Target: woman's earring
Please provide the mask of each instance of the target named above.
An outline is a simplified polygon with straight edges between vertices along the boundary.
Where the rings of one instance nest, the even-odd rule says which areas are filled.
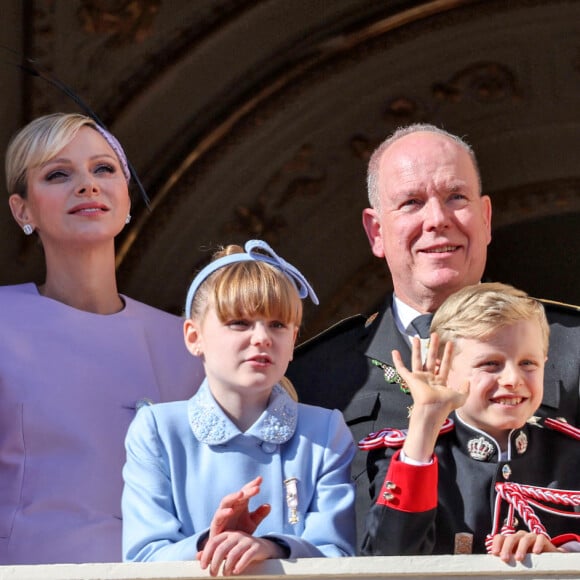
[[[34,231],[34,229],[32,225],[27,223],[22,227],[24,234],[28,236],[32,234]]]
[[[132,218],[131,214],[128,214],[125,221],[125,224],[129,224]]]

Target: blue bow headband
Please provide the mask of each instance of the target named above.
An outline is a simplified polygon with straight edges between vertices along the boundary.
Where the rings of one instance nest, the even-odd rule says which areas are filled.
[[[292,265],[276,254],[272,248],[265,242],[260,240],[248,240],[244,247],[246,253],[237,253],[228,255],[213,261],[202,269],[195,277],[187,293],[185,308],[185,316],[190,317],[193,299],[200,286],[212,273],[221,268],[234,263],[249,261],[260,261],[265,262],[275,267],[281,271],[289,278],[296,288],[301,299],[303,299],[309,296],[313,303],[318,305],[319,301],[313,289],[301,272]]]

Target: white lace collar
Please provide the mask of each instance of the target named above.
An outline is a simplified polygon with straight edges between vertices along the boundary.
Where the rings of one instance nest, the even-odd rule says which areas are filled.
[[[211,393],[206,378],[198,391],[188,402],[188,418],[194,436],[201,442],[210,445],[216,445],[223,444],[241,434],[240,430],[226,415],[217,403]],[[298,406],[281,385],[274,385],[268,406],[255,423],[247,430],[246,435],[252,435],[264,442],[278,444],[284,443],[292,437],[296,429]]]

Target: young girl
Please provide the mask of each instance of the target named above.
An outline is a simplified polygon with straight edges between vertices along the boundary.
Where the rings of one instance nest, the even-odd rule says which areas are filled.
[[[302,315],[301,298],[308,296],[317,304],[316,295],[299,271],[282,259],[265,243],[254,239],[245,245],[245,253],[239,246],[229,246],[196,276],[187,295],[184,329],[185,343],[190,352],[203,360],[207,378],[196,395],[188,401],[144,407],[133,421],[126,439],[127,459],[124,471],[125,486],[122,505],[124,559],[133,561],[198,559],[215,576],[223,564],[223,575],[241,574],[250,563],[270,558],[290,558],[354,555],[354,491],[350,479],[350,465],[354,452],[353,439],[340,413],[297,403],[280,384],[290,360]],[[251,512],[248,504],[255,495],[263,502]]]
[[[491,553],[506,561],[513,557],[520,562],[529,553],[579,550],[580,519],[574,509],[580,495],[559,490],[580,490],[580,463],[579,430],[560,421],[533,417],[542,400],[544,367],[548,350],[549,329],[542,305],[514,287],[495,283],[485,283],[464,288],[448,298],[437,311],[430,328],[433,332],[425,366],[421,361],[420,345],[414,340],[412,372],[406,369],[398,352],[392,352],[396,368],[414,398],[406,438],[392,432],[367,438],[360,445],[383,457],[376,462],[383,484],[376,492],[376,504],[369,514],[363,552],[368,555],[440,554],[460,552]],[[508,510],[507,488],[517,501],[518,517]],[[391,457],[390,451],[398,436],[403,448]],[[454,409],[452,430],[446,417]],[[533,501],[526,505],[530,493]]]

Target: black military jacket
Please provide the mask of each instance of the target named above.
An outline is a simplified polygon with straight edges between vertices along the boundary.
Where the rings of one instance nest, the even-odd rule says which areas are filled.
[[[379,312],[369,317],[358,315],[342,321],[310,340],[297,347],[287,375],[294,384],[301,402],[342,411],[356,441],[384,427],[405,428],[408,423],[408,407],[412,404],[411,397],[400,390],[399,385],[386,382],[384,370],[375,362],[392,365],[391,350],[396,349],[400,351],[406,366],[410,365],[410,345],[397,329],[392,310],[392,297],[390,294]],[[543,404],[538,413],[562,417],[576,425],[580,425],[580,308],[546,302],[545,306],[551,329],[549,358],[545,370],[545,386]],[[356,502],[357,526],[359,543],[363,533],[365,516],[370,508],[377,468],[368,454],[358,450],[352,465],[352,474],[357,489]]]
[[[511,433],[507,460],[500,460],[498,444],[490,437],[456,420],[455,430],[439,437],[435,450],[438,462],[437,508],[419,512],[401,511],[385,505],[375,504],[367,516],[367,533],[363,541],[362,553],[366,555],[406,555],[453,554],[456,533],[473,534],[473,553],[486,553],[485,538],[493,529],[493,517],[496,497],[495,482],[508,482],[580,492],[580,442],[569,436],[539,425],[527,425]],[[580,518],[566,517],[549,513],[533,508],[551,538],[566,533],[580,534]],[[378,471],[377,480],[384,481],[394,450],[383,450],[375,455]],[[503,500],[498,520],[500,528],[507,514],[508,503]],[[516,513],[516,529],[528,530],[522,517]],[[546,500],[546,505],[554,505],[561,510],[574,513],[573,506],[557,505]],[[377,494],[381,492],[382,486],[377,486]],[[393,482],[399,486],[406,483]]]

